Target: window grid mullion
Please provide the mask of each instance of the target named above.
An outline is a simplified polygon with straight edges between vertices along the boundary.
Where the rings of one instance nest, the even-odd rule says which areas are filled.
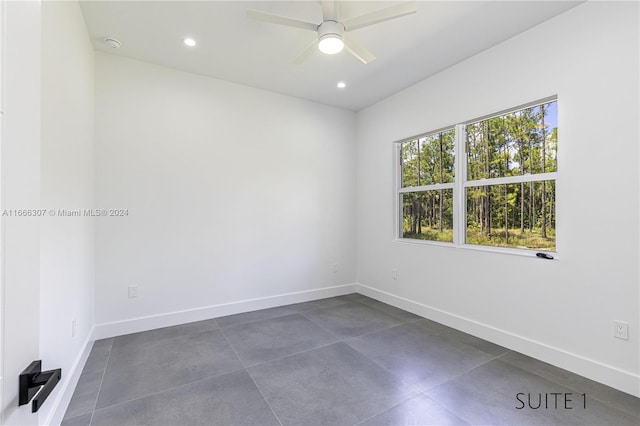
[[[429,191],[433,190],[448,189],[453,189],[455,185],[454,183],[444,183],[442,184],[434,184],[421,186],[411,187],[400,188],[398,193],[411,193]]]
[[[557,172],[550,172],[546,173],[542,173],[523,175],[512,176],[496,178],[480,179],[479,180],[465,181],[463,185],[465,188],[483,186],[492,186],[496,185],[520,183],[544,181],[553,180],[557,180]]]
[[[457,206],[454,206],[454,243],[459,246],[465,243],[466,235],[466,210],[465,189],[463,185],[466,181],[467,175],[466,148],[465,150],[466,133],[464,124],[459,124],[455,126],[456,138],[456,164],[455,174],[456,178],[455,182],[456,186],[455,190],[456,192],[455,199],[457,202]]]

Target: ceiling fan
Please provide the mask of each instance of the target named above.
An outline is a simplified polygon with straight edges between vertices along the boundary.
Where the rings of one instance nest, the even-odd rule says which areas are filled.
[[[247,10],[247,16],[250,18],[271,23],[317,32],[317,38],[294,59],[293,64],[300,64],[310,56],[317,48],[325,54],[335,54],[345,49],[354,56],[365,64],[375,60],[375,56],[366,49],[355,42],[347,33],[365,27],[389,20],[408,15],[416,12],[416,1],[405,2],[355,17],[343,19],[339,16],[339,0],[322,0],[322,23],[314,23],[255,10]]]

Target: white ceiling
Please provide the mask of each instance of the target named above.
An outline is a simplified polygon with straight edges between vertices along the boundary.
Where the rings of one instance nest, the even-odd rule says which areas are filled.
[[[349,33],[353,39],[371,51],[378,58],[366,66],[344,51],[336,55],[325,55],[317,51],[303,64],[295,65],[291,62],[316,36],[313,32],[247,19],[245,9],[254,9],[321,23],[320,1],[82,1],[81,6],[95,49],[144,61],[357,111],[532,27],[575,6],[581,2],[544,1],[418,1],[416,14],[385,22]],[[399,1],[344,1],[340,8],[343,19],[395,4]],[[104,37],[113,37],[122,42],[122,47],[115,51],[103,43]],[[195,38],[199,44],[194,48],[186,48],[182,41],[187,36]],[[336,89],[337,81],[346,81],[346,89]]]

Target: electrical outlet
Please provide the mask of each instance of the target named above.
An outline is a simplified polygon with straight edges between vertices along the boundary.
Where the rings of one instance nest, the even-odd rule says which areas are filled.
[[[613,336],[616,338],[624,340],[628,340],[629,339],[628,334],[628,323],[621,321],[613,321]]]
[[[138,289],[137,285],[132,285],[128,286],[128,297],[131,298],[137,298],[138,296]]]
[[[339,272],[340,268],[340,267],[339,263],[336,263],[332,265],[333,274],[334,273],[335,273]]]
[[[76,333],[76,320],[74,317],[71,322],[71,337],[74,338]]]
[[[396,269],[392,269],[391,274],[391,276],[393,280],[397,280],[398,274],[398,270]]]

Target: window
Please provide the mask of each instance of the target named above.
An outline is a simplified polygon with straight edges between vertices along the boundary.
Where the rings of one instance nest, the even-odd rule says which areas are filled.
[[[556,187],[558,132],[557,125],[557,101],[553,98],[486,118],[465,122],[446,130],[429,133],[397,143],[398,161],[398,197],[399,239],[438,241],[455,245],[486,246],[554,252],[556,228]]]
[[[455,174],[454,161],[454,146],[455,132],[453,128],[445,131],[423,135],[411,140],[400,143],[401,170],[399,191],[402,222],[400,229],[401,238],[419,239],[449,242],[453,242],[453,194]]]

